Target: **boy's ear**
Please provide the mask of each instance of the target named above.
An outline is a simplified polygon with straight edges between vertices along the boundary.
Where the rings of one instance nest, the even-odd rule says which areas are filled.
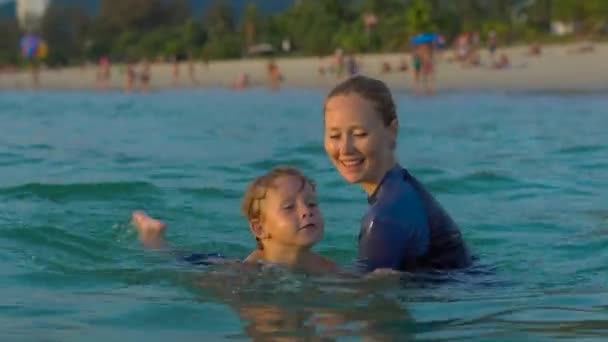
[[[264,231],[261,225],[261,223],[259,219],[254,219],[250,220],[249,225],[251,231],[254,236],[260,239],[264,238]]]

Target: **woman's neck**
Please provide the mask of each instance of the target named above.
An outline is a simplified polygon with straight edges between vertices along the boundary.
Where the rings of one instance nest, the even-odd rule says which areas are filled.
[[[365,182],[361,182],[360,185],[367,194],[368,196],[372,196],[375,192],[378,187],[381,183],[387,173],[396,165],[396,161],[393,158],[382,167],[381,167],[372,180]]]

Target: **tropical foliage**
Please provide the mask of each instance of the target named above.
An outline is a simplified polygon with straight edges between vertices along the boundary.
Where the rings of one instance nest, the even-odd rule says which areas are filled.
[[[261,43],[268,43],[278,49],[287,38],[293,49],[288,53],[302,55],[321,55],[330,53],[337,47],[358,52],[402,51],[409,48],[407,43],[412,36],[421,32],[436,31],[442,33],[448,42],[461,32],[476,31],[484,35],[492,30],[497,33],[502,44],[550,37],[551,22],[562,21],[574,24],[576,35],[605,37],[608,20],[608,0],[398,0],[299,0],[287,11],[270,16],[263,14],[252,2],[241,15],[234,13],[228,0],[218,0],[202,16],[193,16],[187,0],[102,0],[99,12],[94,18],[75,8],[51,7],[42,20],[39,34],[48,42],[49,52],[46,62],[50,65],[63,65],[97,60],[101,55],[107,55],[116,60],[147,58],[188,58],[223,59],[244,57],[250,46]],[[19,62],[18,40],[23,34],[14,21],[0,22],[0,64]],[[378,21],[371,27],[366,27],[363,18],[371,13]]]

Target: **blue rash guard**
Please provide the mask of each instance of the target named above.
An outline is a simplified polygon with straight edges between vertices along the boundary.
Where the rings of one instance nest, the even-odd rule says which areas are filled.
[[[427,190],[409,172],[398,164],[387,172],[377,189],[368,199],[370,208],[362,220],[359,238],[359,265],[368,272],[378,268],[389,268],[402,271],[429,270],[463,268],[471,265],[471,257],[465,245],[460,231],[456,224]]]

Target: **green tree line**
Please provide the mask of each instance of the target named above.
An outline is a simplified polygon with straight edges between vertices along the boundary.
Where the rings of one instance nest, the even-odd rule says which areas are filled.
[[[245,57],[249,46],[260,43],[270,43],[277,49],[284,39],[289,39],[293,48],[291,53],[301,55],[322,55],[331,53],[337,47],[360,53],[373,52],[404,51],[409,48],[408,40],[416,34],[429,31],[440,32],[449,41],[462,32],[477,31],[484,37],[490,31],[495,31],[503,44],[550,38],[551,22],[563,21],[575,24],[576,34],[591,37],[606,37],[608,20],[608,0],[335,0],[299,0],[287,11],[273,15],[264,15],[251,2],[242,15],[236,15],[227,0],[218,0],[203,15],[193,16],[187,0],[102,0],[98,15],[91,17],[78,8],[51,6],[41,21],[38,34],[45,39],[49,47],[46,63],[50,65],[66,65],[96,60],[105,54],[115,60],[128,60],[166,58],[228,59]],[[18,42],[23,33],[13,19],[0,22],[0,64],[19,64]],[[367,14],[374,14],[379,21],[372,27],[366,27],[363,19]]]

